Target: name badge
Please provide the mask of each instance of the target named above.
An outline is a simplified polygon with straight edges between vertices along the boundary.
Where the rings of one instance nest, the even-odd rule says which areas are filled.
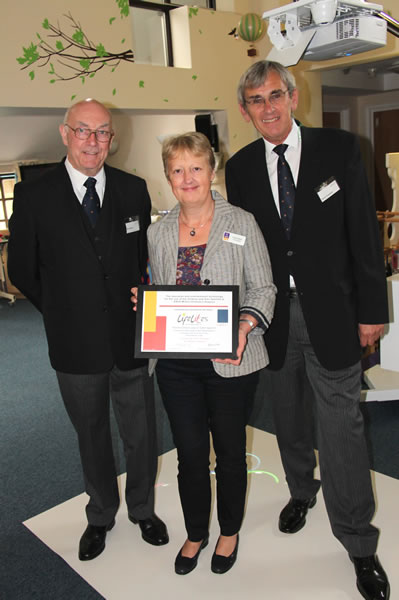
[[[242,246],[244,245],[246,240],[246,236],[245,236],[231,232],[225,231],[223,235],[223,240],[230,243],[236,244]]]
[[[333,195],[340,190],[340,188],[337,182],[334,177],[330,177],[330,178],[320,185],[319,188],[316,188],[316,191],[321,201],[324,202]]]
[[[126,231],[127,234],[139,231],[140,229],[139,217],[138,216],[134,216],[128,218],[125,223]]]

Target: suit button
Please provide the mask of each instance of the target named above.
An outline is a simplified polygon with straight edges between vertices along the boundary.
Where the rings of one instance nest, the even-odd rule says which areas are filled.
[[[104,306],[103,308],[103,312],[106,312],[104,313],[108,312],[108,307]]]
[[[290,251],[287,251],[287,256],[290,257],[294,255],[294,252],[292,250],[288,250]]]
[[[205,285],[209,285],[210,284],[210,280],[209,279],[205,279],[203,283]]]
[[[105,276],[104,274],[104,280],[109,280],[110,276],[106,274]]]
[[[94,238],[95,243],[96,242],[102,241],[101,240],[101,238],[97,236]]]

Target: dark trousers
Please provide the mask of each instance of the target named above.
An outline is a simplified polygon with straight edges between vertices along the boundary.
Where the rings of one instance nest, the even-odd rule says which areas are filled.
[[[266,381],[272,396],[277,438],[288,485],[292,498],[305,499],[314,497],[321,483],[314,478],[314,469],[316,465],[312,433],[312,411],[304,393],[306,377],[314,393],[317,424],[319,457],[322,488],[332,531],[351,555],[364,557],[375,553],[379,532],[370,523],[375,509],[364,430],[363,418],[360,410],[361,374],[360,363],[334,372],[326,369],[319,363],[310,342],[299,299],[293,297],[290,302],[290,320],[289,339],[285,364],[280,371],[268,371]]]
[[[211,431],[216,460],[217,512],[222,535],[231,536],[239,531],[243,518],[247,484],[246,445],[246,423],[252,406],[259,373],[240,377],[224,378],[218,375],[209,360],[183,360],[161,359],[156,366],[157,378],[162,397],[169,419],[178,457],[178,486],[188,538],[192,541],[200,541],[208,535],[211,504],[211,493],[209,461]]]
[[[96,374],[69,374],[56,372],[62,397],[68,414],[77,433],[86,491],[89,496],[89,500],[86,510],[88,522],[93,525],[107,525],[114,518],[120,503],[110,426],[110,398],[112,399],[113,407],[123,444],[126,461],[126,486],[125,495],[129,514],[138,519],[146,518],[154,513],[154,485],[157,467],[157,450],[153,379],[149,377],[147,366],[128,371],[122,371],[115,367],[109,372]]]

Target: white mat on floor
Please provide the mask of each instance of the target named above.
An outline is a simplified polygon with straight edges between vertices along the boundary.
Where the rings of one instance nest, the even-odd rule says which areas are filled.
[[[202,552],[197,568],[187,576],[176,576],[173,567],[174,559],[185,538],[185,534],[176,481],[176,451],[172,450],[161,457],[156,496],[156,512],[168,525],[170,543],[162,547],[154,547],[142,541],[139,528],[128,521],[125,502],[121,504],[115,527],[107,536],[105,551],[93,561],[81,562],[77,556],[78,541],[86,526],[84,509],[88,498],[84,493],[23,523],[51,549],[65,560],[79,575],[108,600],[125,600],[129,598],[152,600],[166,598],[176,600],[267,600],[359,600],[360,596],[356,588],[354,570],[343,548],[331,533],[322,494],[318,494],[318,503],[309,513],[306,527],[293,536],[280,533],[277,526],[278,515],[289,496],[274,435],[248,427],[249,468],[255,471],[249,475],[249,490],[246,517],[241,531],[239,553],[236,565],[225,575],[216,575],[210,572],[210,561],[218,535],[218,528],[214,509],[210,533],[210,545]],[[399,597],[399,574],[397,568],[399,526],[397,514],[399,499],[399,480],[373,472],[378,507],[374,522],[381,530],[379,556],[390,578],[392,591],[391,600]],[[124,490],[124,475],[120,479],[120,488]]]

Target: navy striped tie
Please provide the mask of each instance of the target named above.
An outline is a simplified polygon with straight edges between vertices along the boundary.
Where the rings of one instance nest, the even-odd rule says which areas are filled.
[[[286,237],[290,238],[291,229],[295,200],[295,185],[291,170],[284,156],[284,154],[289,145],[286,144],[281,144],[272,149],[279,156],[277,169],[278,177],[279,200],[280,208],[280,215]]]

